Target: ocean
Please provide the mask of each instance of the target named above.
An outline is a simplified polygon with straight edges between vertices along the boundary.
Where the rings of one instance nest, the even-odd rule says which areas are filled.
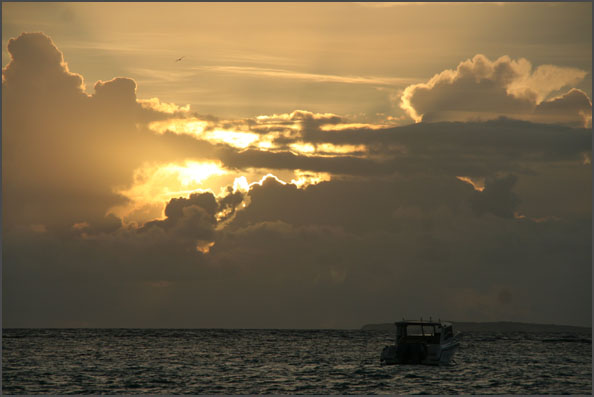
[[[393,342],[393,334],[386,331],[340,330],[256,330],[194,329],[4,329],[2,340],[2,394],[323,394],[592,394],[592,334],[570,333],[478,332],[465,335],[451,365],[436,367],[407,365],[381,366],[379,358],[382,347]]]

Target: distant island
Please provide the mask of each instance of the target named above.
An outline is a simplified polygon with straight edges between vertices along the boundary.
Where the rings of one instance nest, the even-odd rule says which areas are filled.
[[[449,321],[453,324],[456,331],[467,332],[535,332],[540,333],[559,332],[592,333],[591,327],[571,326],[566,325],[544,324],[540,324],[500,321],[502,322],[461,322]],[[381,324],[369,324],[365,325],[360,329],[365,330],[390,331],[395,331],[395,327],[394,323],[383,323]]]

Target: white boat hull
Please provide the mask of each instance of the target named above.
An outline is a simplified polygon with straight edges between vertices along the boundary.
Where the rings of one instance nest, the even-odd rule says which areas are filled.
[[[433,345],[427,344],[412,344],[408,347],[398,347],[394,345],[386,346],[382,352],[380,359],[382,365],[405,364],[438,365],[448,365],[451,361],[460,343],[455,339],[450,342],[442,345],[437,344]]]
[[[459,345],[459,342],[455,341],[451,343],[443,346],[441,346],[438,365],[446,365],[450,363]]]

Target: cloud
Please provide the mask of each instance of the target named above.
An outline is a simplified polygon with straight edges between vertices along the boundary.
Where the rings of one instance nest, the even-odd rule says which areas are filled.
[[[215,242],[215,229],[219,223],[232,219],[238,206],[243,203],[245,197],[242,192],[230,190],[218,200],[211,192],[193,193],[186,198],[182,197],[170,199],[164,210],[165,219],[146,222],[138,231],[142,233],[157,228],[168,234],[168,238],[175,239],[179,242],[184,241],[201,253],[208,253]]]
[[[206,253],[210,247],[208,243],[212,242],[214,238],[214,231],[217,221],[215,217],[217,211],[218,205],[214,196],[210,193],[195,193],[186,198],[180,198],[172,199],[167,205],[165,209],[166,218],[163,220],[156,220],[148,222],[138,231],[141,232],[155,228],[159,228],[175,238],[186,241],[195,246],[198,251]]]
[[[240,149],[254,148],[260,150],[271,151],[286,148],[286,144],[299,142],[302,136],[301,131],[318,128],[324,126],[340,124],[344,118],[330,113],[314,113],[303,110],[296,110],[286,114],[263,115],[252,118],[236,120],[222,120],[215,118],[195,115],[181,114],[179,116],[153,122],[149,124],[149,128],[158,134],[171,133],[181,135],[187,135],[217,145],[225,145]]]
[[[500,217],[507,218],[513,218],[517,211],[517,207],[519,203],[519,197],[511,190],[518,179],[515,175],[510,175],[498,178],[487,181],[484,191],[477,192],[472,200],[472,208],[480,215],[488,212]]]
[[[554,123],[586,126],[591,115],[591,101],[582,91],[572,90],[563,96],[580,97],[575,101],[566,101],[563,109],[552,103],[559,99],[546,99],[551,93],[583,79],[587,73],[580,69],[547,65],[541,65],[533,71],[530,62],[523,58],[513,60],[507,56],[503,56],[492,62],[483,55],[479,54],[470,59],[461,62],[455,70],[445,70],[437,74],[425,83],[415,84],[406,87],[402,94],[400,107],[415,121],[464,121],[476,119],[491,119],[503,116],[537,122]],[[545,111],[551,106],[558,110],[551,114]]]
[[[153,100],[150,104],[136,99],[136,83],[131,79],[123,77],[97,82],[91,95],[85,94],[83,77],[71,72],[61,53],[49,37],[41,33],[24,33],[18,37],[9,40],[8,49],[11,59],[3,70],[2,95],[3,164],[6,171],[3,176],[4,203],[11,209],[4,218],[6,228],[27,227],[32,224],[44,224],[48,229],[57,228],[68,232],[75,222],[101,223],[108,209],[116,205],[122,205],[126,199],[115,192],[115,187],[127,185],[131,182],[134,170],[147,161],[170,161],[202,153],[207,155],[211,147],[194,141],[187,143],[183,138],[173,139],[168,136],[157,136],[143,127],[148,122],[171,117],[171,109],[165,109],[161,102]],[[183,114],[183,109],[174,109],[174,115]]]
[[[136,99],[136,85],[135,81],[129,78],[119,78],[115,78],[107,82],[99,81],[94,85],[95,93],[92,97],[93,100],[105,107],[109,107],[113,109],[119,109],[124,113],[130,114],[133,109],[135,110],[139,108]]]
[[[300,72],[280,69],[276,69],[241,66],[205,66],[197,69],[200,70],[207,70],[225,73],[243,74],[264,77],[303,80],[315,82],[340,83],[347,84],[360,84],[386,86],[409,84],[415,80],[411,78],[376,77],[348,76],[321,74]]]
[[[143,100],[139,100],[137,101],[145,108],[154,110],[159,113],[165,113],[169,115],[178,115],[189,112],[191,106],[187,105],[183,106],[179,106],[173,103],[168,103],[160,101],[157,97]]]
[[[3,71],[3,81],[4,89],[11,91],[15,95],[17,90],[42,92],[47,91],[54,91],[59,94],[80,95],[84,87],[83,80],[80,75],[70,72],[61,52],[55,46],[49,37],[41,33],[24,33],[16,39],[12,38],[8,40],[8,51],[11,56],[11,61]]]
[[[492,176],[499,172],[526,173],[539,165],[553,160],[580,163],[591,150],[591,135],[588,130],[571,128],[555,125],[544,125],[506,119],[498,119],[485,122],[454,122],[422,123],[409,126],[375,129],[363,128],[340,130],[322,130],[311,128],[301,130],[298,136],[284,141],[285,150],[269,151],[249,149],[240,152],[221,148],[219,155],[222,162],[228,167],[243,169],[251,167],[264,167],[268,169],[299,169],[345,176],[386,175],[397,173],[414,175],[436,173],[458,176],[481,177]],[[363,157],[356,152],[336,153],[331,157],[323,157],[319,152],[289,151],[294,143],[306,144],[321,149],[325,143],[345,148],[363,147]]]
[[[103,218],[97,219],[91,224],[85,221],[74,223],[72,226],[73,231],[78,232],[85,238],[87,238],[92,235],[96,235],[102,233],[112,233],[118,230],[122,225],[121,219],[116,216],[112,214],[108,214]]]
[[[583,91],[574,88],[562,95],[542,102],[536,106],[535,113],[535,120],[545,120],[549,122],[557,122],[578,127],[582,126],[587,127],[592,127],[592,104],[590,99]],[[577,112],[577,118],[574,112]]]
[[[334,181],[323,183],[301,190],[271,180],[250,192],[251,204],[239,213],[233,222],[220,232],[210,258],[216,266],[229,267],[239,258],[249,283],[257,283],[269,291],[276,291],[274,285],[291,290],[289,279],[299,285],[312,302],[298,308],[321,318],[326,308],[340,318],[345,302],[350,309],[350,318],[366,315],[354,308],[366,307],[367,315],[382,317],[382,310],[448,312],[447,304],[436,304],[436,297],[470,315],[481,316],[475,311],[480,299],[462,304],[456,300],[462,290],[481,296],[487,291],[494,291],[486,297],[483,318],[523,318],[537,299],[549,300],[546,285],[554,280],[544,277],[529,289],[534,296],[527,296],[524,290],[535,273],[546,269],[560,275],[562,266],[538,248],[545,241],[553,242],[571,227],[567,221],[540,223],[513,217],[514,211],[522,209],[523,204],[512,191],[516,178],[507,176],[489,182],[483,196],[465,183],[449,183],[447,178],[427,176],[423,178],[370,179],[356,183]],[[587,236],[577,237],[589,227],[586,219],[571,235],[578,239],[580,248],[573,258],[582,264],[563,277],[566,287],[577,282],[577,274],[587,269]],[[524,305],[503,310],[497,295],[503,290],[523,301]],[[554,257],[571,251],[569,245],[553,243]],[[430,299],[414,287],[420,278],[432,292]],[[328,307],[329,293],[334,293],[343,304]],[[293,308],[294,303],[287,297],[284,304]],[[263,279],[257,280],[255,274],[267,274]],[[480,196],[478,208],[473,202]],[[280,315],[288,325],[291,320]]]
[[[291,113],[267,115],[238,120],[218,120],[194,116],[170,119],[150,124],[153,131],[163,135],[172,134],[191,137],[216,148],[213,156],[221,160],[225,167],[244,170],[249,168],[284,169],[297,169],[335,174],[362,175],[366,173],[387,174],[394,172],[426,172],[430,171],[469,172],[482,173],[481,177],[497,171],[515,171],[531,162],[548,160],[553,156],[568,159],[582,158],[590,151],[591,137],[585,130],[568,128],[558,125],[542,125],[499,117],[488,121],[450,122],[435,122],[418,127],[414,125],[402,126],[351,124],[345,117],[329,113],[316,113],[298,110]],[[545,112],[558,123],[564,113],[564,104],[572,108],[588,109],[589,101],[581,96],[581,92],[574,89],[568,95],[541,103],[534,111]],[[509,162],[510,156],[524,156],[522,162]],[[571,115],[565,124],[575,124]],[[546,110],[546,106],[560,110],[556,112]]]
[[[521,59],[517,62],[524,64],[523,68],[513,80],[513,82],[509,84],[507,88],[510,93],[515,96],[531,96],[536,94],[536,100],[537,104],[543,102],[549,94],[569,85],[577,83],[587,75],[586,71],[575,68],[567,67],[560,67],[552,65],[539,65],[532,73],[530,64],[525,59]]]
[[[425,313],[452,319],[538,321],[584,324],[591,323],[591,188],[591,130],[555,124],[577,108],[586,113],[592,105],[579,90],[557,95],[554,88],[580,76],[569,72],[547,86],[543,82],[563,73],[552,67],[528,71],[522,61],[477,59],[436,79],[433,85],[412,90],[411,105],[428,119],[441,120],[434,105],[445,99],[436,95],[451,90],[455,112],[486,113],[483,103],[469,103],[461,88],[478,101],[486,91],[493,94],[493,107],[526,116],[527,121],[498,118],[487,121],[440,121],[397,127],[386,125],[353,125],[346,116],[304,110],[232,120],[192,113],[189,108],[152,99],[137,99],[137,82],[124,76],[95,83],[93,94],[85,94],[83,77],[70,72],[60,52],[48,37],[35,32],[12,40],[9,48],[12,59],[3,71],[3,319],[6,327],[59,326],[74,324],[103,327],[359,327],[362,323],[392,321],[392,316]],[[535,124],[527,115],[542,119],[540,112],[554,118],[554,124]],[[244,148],[231,138],[235,133],[254,137]],[[135,209],[134,223],[122,212],[108,212],[116,208]],[[526,88],[517,85],[505,91],[522,75]],[[572,124],[572,115],[562,123]]]
[[[581,221],[533,222],[529,220],[497,216],[487,213],[477,217],[472,207],[472,199],[477,193],[469,184],[437,175],[420,178],[371,178],[361,181],[329,181],[300,190],[270,178],[250,190],[250,204],[222,229],[215,227],[212,214],[222,206],[208,193],[169,202],[167,219],[155,222],[143,231],[123,230],[98,236],[96,240],[53,242],[44,232],[26,240],[8,239],[7,263],[22,262],[20,267],[8,266],[5,304],[12,309],[7,311],[5,322],[18,325],[55,324],[75,318],[89,322],[90,326],[156,326],[163,321],[173,327],[357,327],[369,321],[390,321],[388,313],[430,313],[451,319],[514,320],[578,322],[590,315],[589,279],[585,276],[590,270],[590,219],[586,213]],[[519,305],[501,307],[500,291],[507,291]],[[494,191],[509,192],[512,184],[508,179],[498,188],[491,184]],[[34,295],[18,304],[19,291],[33,291]],[[166,285],[168,293],[155,300],[156,289]],[[63,284],[53,273],[70,282]],[[36,266],[43,262],[52,266]]]

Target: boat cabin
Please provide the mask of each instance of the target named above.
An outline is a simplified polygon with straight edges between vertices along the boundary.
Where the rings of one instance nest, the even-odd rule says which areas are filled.
[[[429,321],[400,321],[395,323],[396,327],[396,345],[403,344],[417,343],[434,344],[439,344],[453,337],[453,329],[452,324],[448,323],[435,322]]]
[[[381,364],[420,364],[433,365],[448,364],[451,360],[455,351],[459,345],[458,334],[454,336],[453,331],[453,327],[451,323],[438,321],[438,322],[418,320],[412,320],[408,321],[403,319],[403,321],[396,322],[396,341],[395,345],[385,346],[381,353],[380,360]]]

